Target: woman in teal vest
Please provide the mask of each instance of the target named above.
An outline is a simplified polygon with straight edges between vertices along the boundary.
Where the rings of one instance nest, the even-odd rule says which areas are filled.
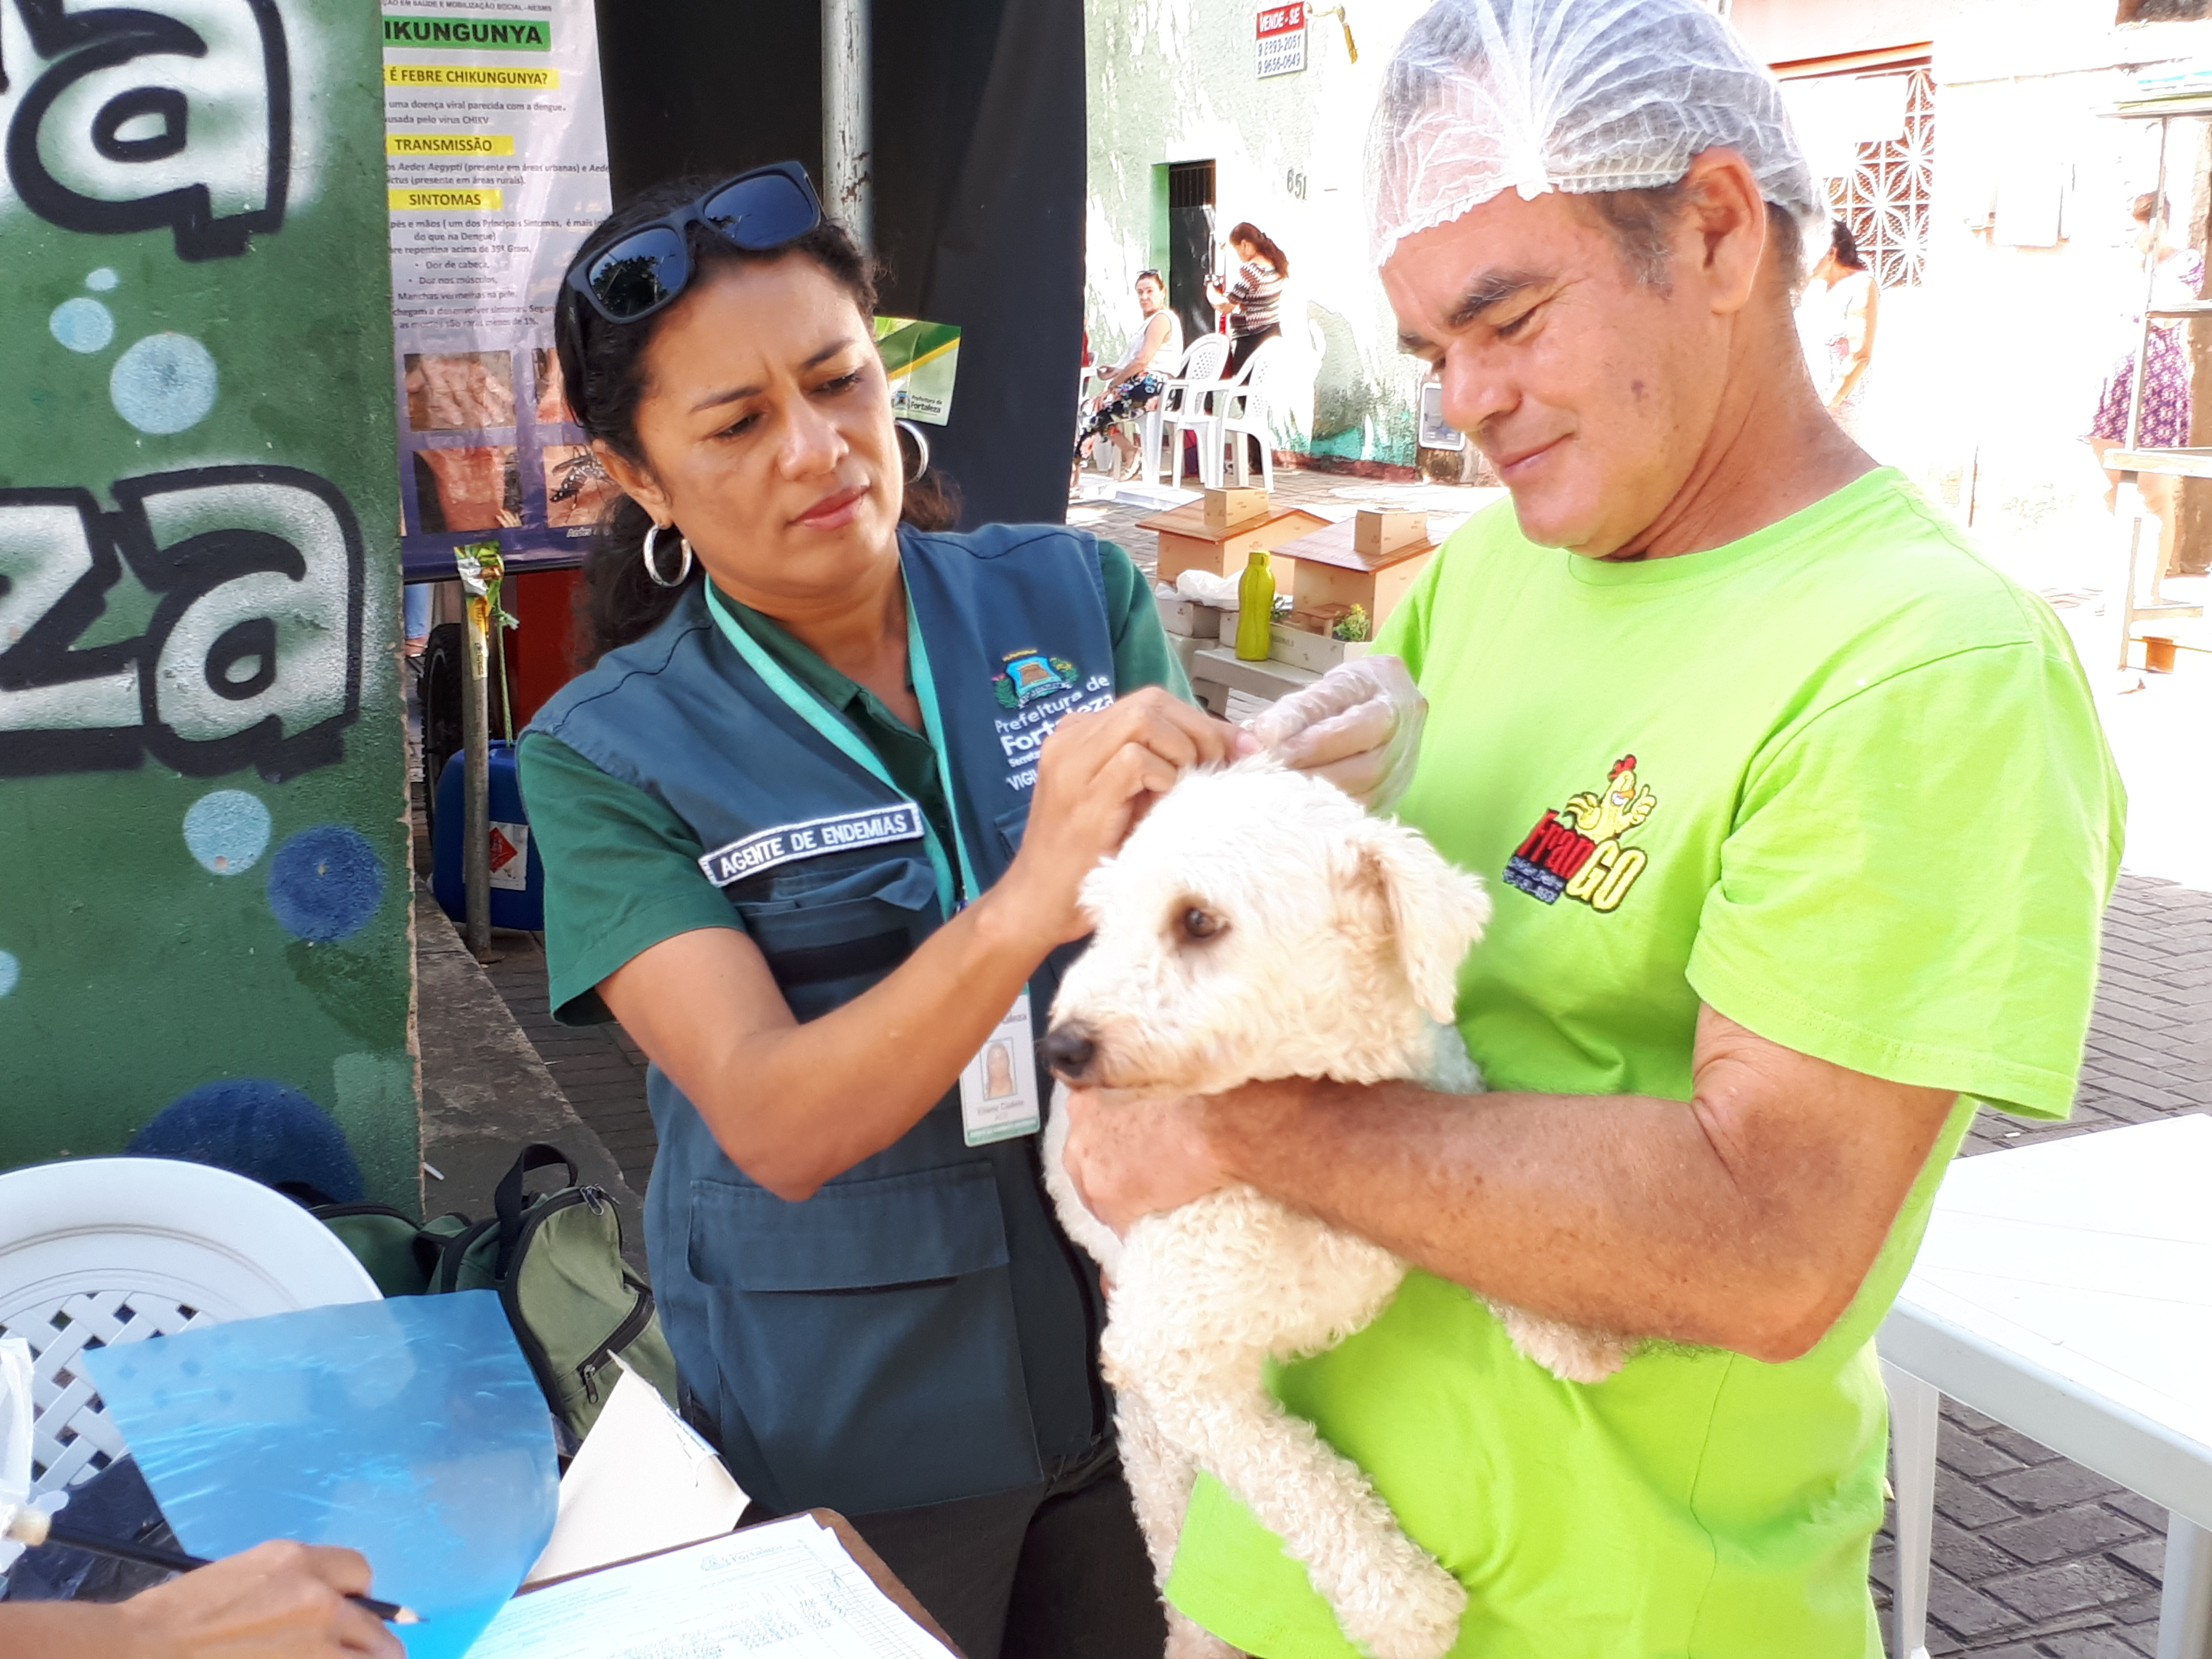
[[[1058,1230],[1039,1183],[1036,1055],[1061,951],[1082,934],[1077,886],[1176,770],[1249,743],[1194,708],[1143,580],[1122,550],[1061,526],[994,526],[953,535],[903,524],[902,451],[872,333],[868,266],[790,162],[710,186],[665,186],[617,213],[586,241],[560,295],[556,322],[565,387],[601,463],[624,491],[586,565],[586,617],[598,660],[535,720],[520,750],[523,782],[546,874],[552,1006],[568,1023],[617,1018],[646,1053],[659,1146],[646,1207],[652,1274],[691,1417],[768,1509],[842,1509],[970,1656],[1158,1659],[1164,1628],[1117,1460],[1095,1350],[1103,1309],[1095,1271]]]

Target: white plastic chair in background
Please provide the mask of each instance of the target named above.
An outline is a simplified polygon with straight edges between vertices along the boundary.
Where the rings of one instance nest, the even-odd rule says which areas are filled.
[[[1091,402],[1105,394],[1109,382],[1107,374],[1095,367],[1086,367],[1081,371],[1077,422],[1079,431],[1090,416]],[[1085,458],[1090,469],[1109,477],[1118,477],[1122,462],[1121,453],[1103,431]],[[1149,429],[1142,418],[1124,418],[1113,423],[1138,440],[1144,457],[1149,457],[1154,451],[1143,434]],[[1164,377],[1172,374],[1176,367],[1172,362],[1162,362],[1158,370]],[[1150,422],[1152,441],[1157,441],[1157,421]]]
[[[1163,382],[1163,392],[1152,400],[1152,406],[1119,423],[1136,439],[1141,463],[1139,476],[1149,483],[1156,479],[1159,468],[1164,406],[1168,403],[1165,387],[1176,382],[1189,356],[1187,352],[1164,351],[1156,356],[1150,372],[1159,374]]]
[[[1233,457],[1236,485],[1245,488],[1250,481],[1246,438],[1257,440],[1261,455],[1263,488],[1272,492],[1273,487],[1272,386],[1281,372],[1283,347],[1280,339],[1270,339],[1259,347],[1247,361],[1241,380],[1219,396],[1218,429]],[[1221,465],[1217,449],[1216,471]]]
[[[1085,364],[1079,368],[1073,430],[1079,432],[1089,412],[1089,405],[1103,380],[1092,365]]]
[[[1184,360],[1180,375],[1164,388],[1161,398],[1160,426],[1166,451],[1160,459],[1169,484],[1179,487],[1182,477],[1182,441],[1185,431],[1195,434],[1200,481],[1207,487],[1219,487],[1220,473],[1217,398],[1229,383],[1221,378],[1231,346],[1227,336],[1211,333],[1193,343]]]
[[[1094,366],[1085,363],[1079,368],[1075,410],[1074,430],[1079,432],[1088,415],[1091,402],[1103,384],[1103,378]]]
[[[83,1351],[242,1318],[380,1298],[373,1279],[333,1232],[291,1200],[249,1179],[210,1166],[157,1158],[105,1158],[42,1165],[0,1174],[0,1335],[25,1338],[34,1354],[33,1496],[86,1480],[127,1449],[87,1375],[75,1363]]]

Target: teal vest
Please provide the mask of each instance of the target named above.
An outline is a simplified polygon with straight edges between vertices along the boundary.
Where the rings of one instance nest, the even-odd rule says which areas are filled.
[[[1111,1431],[1096,1352],[1103,1310],[1094,1267],[1060,1233],[1042,1186],[1035,1135],[970,1149],[964,1142],[957,1085],[899,1141],[792,1204],[754,1183],[724,1155],[695,1109],[656,1066],[647,1085],[659,1143],[647,1200],[647,1241],[654,1288],[684,1385],[686,1408],[750,1493],[779,1512],[822,1504],[862,1515],[1003,1491],[1040,1480],[1043,1460],[1083,1452]],[[897,967],[942,921],[936,880],[916,811],[781,702],[721,635],[695,586],[661,626],[567,686],[532,723],[612,775],[661,799],[696,832],[722,889],[802,1022],[854,1000]],[[1113,647],[1095,539],[1057,526],[994,526],[961,535],[901,532],[905,580],[935,680],[953,801],[979,885],[994,884],[1021,844],[1042,738],[1067,711],[1102,705],[1115,696]],[[1049,961],[1031,981],[1033,1030],[1042,1033],[1058,979]]]

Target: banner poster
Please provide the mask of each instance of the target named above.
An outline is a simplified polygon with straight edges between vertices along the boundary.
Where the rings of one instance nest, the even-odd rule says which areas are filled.
[[[895,416],[939,426],[949,424],[961,335],[959,326],[909,319],[878,316],[873,319],[874,335],[886,372]]]
[[[580,555],[614,487],[595,465],[560,387],[552,330],[553,301],[570,257],[611,208],[592,0],[397,0],[382,15],[386,137],[405,568],[412,578],[453,576],[456,546],[495,537],[511,570],[570,563]]]

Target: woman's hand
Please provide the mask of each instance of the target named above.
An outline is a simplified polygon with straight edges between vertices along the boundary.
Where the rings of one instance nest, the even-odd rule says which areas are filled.
[[[41,1659],[404,1659],[404,1645],[375,1616],[346,1597],[368,1590],[371,1573],[366,1559],[351,1551],[273,1541],[188,1573],[118,1604],[12,1602],[0,1606],[0,1652],[41,1655]]]
[[[151,1639],[150,1651],[185,1659],[210,1659],[353,1655],[401,1659],[403,1644],[376,1617],[347,1597],[368,1592],[371,1574],[368,1562],[355,1551],[279,1541],[267,1543],[160,1585],[122,1604],[119,1610]]]
[[[1165,792],[1188,766],[1219,763],[1255,751],[1258,743],[1247,734],[1152,686],[1121,699],[1103,711],[1065,716],[1040,750],[1036,782],[1020,853],[992,895],[1011,921],[1031,930],[1048,947],[1082,937],[1090,929],[1076,904],[1080,882],[1099,861],[1116,850],[1153,796]]]

